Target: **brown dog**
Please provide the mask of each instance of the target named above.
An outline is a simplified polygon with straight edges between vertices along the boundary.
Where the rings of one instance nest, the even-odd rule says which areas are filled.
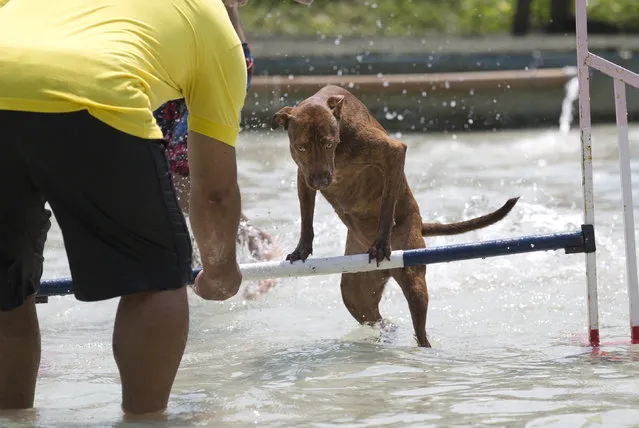
[[[368,253],[370,260],[375,259],[378,265],[385,258],[391,259],[391,233],[393,248],[402,250],[425,248],[423,236],[453,235],[486,227],[503,219],[517,202],[518,198],[509,199],[499,210],[477,218],[453,224],[423,223],[418,206],[410,189],[404,171],[406,145],[390,137],[384,129],[370,114],[367,108],[350,92],[338,86],[328,85],[295,107],[285,107],[275,114],[271,123],[273,130],[281,126],[288,130],[291,155],[298,167],[297,184],[301,213],[301,234],[297,248],[286,258],[292,262],[307,259],[312,252],[315,197],[318,190],[332,206],[348,230],[345,255]],[[389,270],[343,274],[341,280],[341,293],[346,308],[359,323],[374,324],[382,319],[378,307],[385,285],[392,276],[400,286],[408,302],[417,341],[420,346],[430,347],[425,328],[428,303],[425,265]]]

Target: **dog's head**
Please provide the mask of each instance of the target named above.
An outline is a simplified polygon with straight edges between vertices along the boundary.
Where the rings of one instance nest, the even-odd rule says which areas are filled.
[[[335,95],[328,98],[325,104],[318,104],[304,103],[296,107],[285,107],[275,114],[271,123],[272,130],[282,126],[288,131],[291,156],[302,172],[308,186],[316,190],[320,190],[329,186],[332,182],[334,170],[335,151],[340,141],[340,121],[342,105],[344,100],[344,95]]]

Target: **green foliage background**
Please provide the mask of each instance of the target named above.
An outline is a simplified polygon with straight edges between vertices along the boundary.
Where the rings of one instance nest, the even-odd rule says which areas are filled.
[[[516,0],[317,0],[309,7],[296,3],[292,0],[249,0],[248,4],[241,8],[241,19],[247,33],[253,35],[353,35],[410,35],[414,36],[446,33],[451,34],[472,35],[510,32]],[[589,0],[589,20],[599,20],[629,28],[639,28],[639,0]],[[538,30],[549,22],[549,0],[533,0],[531,22],[533,30]],[[575,7],[572,0],[571,11]]]

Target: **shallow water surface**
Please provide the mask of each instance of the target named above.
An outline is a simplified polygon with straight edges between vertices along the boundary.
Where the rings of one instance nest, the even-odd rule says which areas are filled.
[[[547,252],[435,265],[428,267],[430,302],[427,330],[433,349],[419,349],[415,344],[408,309],[398,285],[390,281],[382,302],[382,314],[395,326],[381,330],[358,326],[341,303],[338,275],[281,280],[273,291],[250,302],[240,296],[221,303],[206,302],[189,293],[192,307],[190,340],[171,396],[168,426],[269,426],[352,427],[507,426],[548,427],[639,426],[639,351],[623,344],[606,346],[597,354],[580,344],[587,332],[584,255]],[[426,221],[453,221],[479,215],[499,207],[509,196],[523,196],[511,214],[498,225],[459,236],[428,239],[429,246],[578,229],[582,221],[580,154],[578,131],[565,135],[554,130],[401,136],[409,146],[406,173]],[[69,296],[50,299],[47,305],[38,305],[43,337],[43,358],[34,411],[22,412],[0,421],[1,426],[129,426],[121,422],[119,380],[110,345],[116,302],[79,303]],[[620,192],[615,127],[601,127],[593,130],[601,335],[603,341],[626,340],[629,334]],[[283,133],[242,133],[238,154],[244,210],[256,224],[275,235],[287,252],[294,248],[298,237],[299,217],[294,168]],[[319,197],[315,217],[315,256],[342,255],[346,232],[328,204]],[[50,234],[46,251],[45,278],[70,275],[57,225]],[[631,164],[635,184],[639,181],[636,155]],[[632,129],[631,140],[639,138],[639,129]]]

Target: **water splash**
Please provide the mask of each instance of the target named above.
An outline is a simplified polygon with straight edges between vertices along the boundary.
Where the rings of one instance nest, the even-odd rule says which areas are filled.
[[[578,77],[572,77],[566,84],[564,87],[566,94],[562,103],[562,107],[561,114],[559,119],[560,131],[565,134],[569,132],[573,117],[573,104],[578,97],[579,91]]]

